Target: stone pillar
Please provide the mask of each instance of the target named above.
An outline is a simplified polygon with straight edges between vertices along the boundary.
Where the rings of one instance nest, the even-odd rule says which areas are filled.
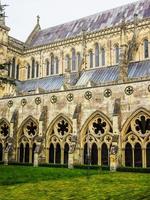
[[[98,148],[98,165],[101,166],[101,148]]]
[[[38,157],[38,152],[34,152],[34,167],[38,167],[39,162],[38,161],[39,155]]]
[[[133,169],[135,167],[134,156],[134,147],[132,150],[133,163]]]
[[[125,168],[125,149],[123,147],[122,152],[122,164]]]
[[[61,151],[61,164],[64,164],[64,148],[62,148]]]
[[[68,166],[69,169],[73,169],[74,165],[74,162],[73,153],[69,153]]]
[[[144,149],[146,148],[142,149],[142,167],[145,168],[146,168],[146,149]]]
[[[4,165],[8,165],[8,151],[4,151]]]

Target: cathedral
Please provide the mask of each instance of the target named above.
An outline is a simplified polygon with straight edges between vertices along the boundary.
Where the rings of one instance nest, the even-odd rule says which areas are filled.
[[[40,25],[40,18],[38,15],[35,27],[24,43],[9,35],[10,28],[5,23],[5,6],[0,4],[0,162],[4,162],[4,164],[14,163],[33,163],[34,166],[47,163],[65,165],[71,168],[76,165],[82,165],[86,164],[91,165],[108,166],[112,170],[116,170],[118,166],[135,167],[141,167],[145,168],[150,167],[150,0],[142,0],[129,4],[56,26],[48,28],[43,30]]]

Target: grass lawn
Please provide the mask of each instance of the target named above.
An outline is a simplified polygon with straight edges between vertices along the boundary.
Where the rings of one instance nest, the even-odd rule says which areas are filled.
[[[88,176],[87,170],[79,170],[77,169],[73,170],[65,169],[43,168],[39,168],[16,166],[0,166],[0,200],[104,200],[150,200],[150,174],[128,173],[124,173],[120,172],[114,173],[101,171],[91,170]]]

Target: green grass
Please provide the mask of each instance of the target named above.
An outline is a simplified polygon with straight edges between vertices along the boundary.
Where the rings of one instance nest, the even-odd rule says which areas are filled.
[[[104,200],[150,200],[150,174],[128,173],[119,172],[115,173],[107,172],[108,171],[90,170],[88,174],[86,170],[81,170],[77,169],[73,170],[66,169],[44,168],[39,168],[16,166],[0,166],[0,200]]]

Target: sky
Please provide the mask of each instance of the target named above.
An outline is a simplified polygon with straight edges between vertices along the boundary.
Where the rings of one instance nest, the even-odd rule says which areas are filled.
[[[2,4],[7,4],[10,6],[6,7],[6,25],[11,28],[10,32],[9,34],[14,37],[24,42],[32,31],[36,24],[36,20],[37,20],[36,16],[39,15],[40,17],[40,24],[42,29],[50,27],[67,22],[83,17],[103,11],[129,3],[136,1],[134,0],[73,0],[18,0],[1,0]]]

